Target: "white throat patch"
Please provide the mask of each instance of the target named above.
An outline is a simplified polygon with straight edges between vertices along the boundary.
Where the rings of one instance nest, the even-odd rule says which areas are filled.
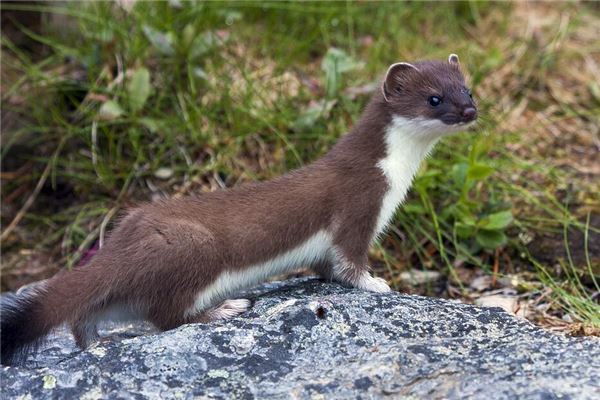
[[[380,212],[378,217],[374,239],[375,240],[381,235],[393,217],[398,206],[403,202],[422,161],[429,153],[440,137],[447,133],[463,129],[464,126],[457,127],[447,125],[440,121],[420,118],[408,119],[403,117],[395,116],[386,130],[385,136],[386,146],[386,156],[378,162],[378,166],[386,178],[389,188],[384,196]]]

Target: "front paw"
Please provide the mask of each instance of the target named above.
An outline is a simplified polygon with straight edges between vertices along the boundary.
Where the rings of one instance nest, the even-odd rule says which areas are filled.
[[[391,289],[385,280],[377,277],[373,277],[369,274],[365,274],[361,279],[356,286],[357,288],[368,291],[379,293],[383,293],[390,292]]]

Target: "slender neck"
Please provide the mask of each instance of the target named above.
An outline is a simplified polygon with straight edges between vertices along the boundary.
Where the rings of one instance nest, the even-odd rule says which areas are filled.
[[[378,166],[380,169],[382,160],[393,161],[395,167],[399,168],[403,173],[412,177],[416,174],[422,160],[426,157],[440,137],[437,127],[422,119],[418,118],[411,119],[395,116],[380,93],[375,93],[371,99],[361,117],[349,133],[341,138],[338,142],[325,157],[337,163],[356,168],[363,168],[367,166]],[[389,182],[391,186],[396,182]],[[386,178],[391,179],[386,173]]]
[[[374,238],[375,240],[385,229],[392,219],[397,208],[404,200],[422,161],[433,147],[437,140],[424,137],[411,120],[395,117],[386,129],[384,138],[385,144],[385,156],[377,162],[377,166],[385,178],[388,188],[382,200],[380,212],[377,219]]]
[[[385,157],[377,163],[382,168],[383,163],[391,163],[396,170],[401,170],[403,175],[408,176],[412,179],[418,170],[423,159],[426,158],[441,136],[429,132],[423,126],[423,122],[417,119],[407,119],[400,117],[394,117],[391,122],[386,128],[384,139],[386,152]],[[393,178],[384,170],[388,179]],[[399,182],[390,182],[390,184],[401,183]]]
[[[371,100],[361,118],[348,135],[344,136],[324,158],[332,164],[342,168],[350,176],[360,176],[363,180],[366,174],[373,174],[371,179],[379,180],[383,177],[382,184],[386,185],[375,227],[374,240],[380,235],[391,220],[398,206],[403,202],[422,161],[426,157],[440,137],[440,130],[436,123],[417,118],[411,119],[395,116],[383,100],[381,95],[375,94]]]
[[[392,115],[382,100],[382,96],[376,92],[367,105],[360,118],[355,124],[349,133],[340,138],[334,147],[326,154],[324,158],[335,164],[349,168],[364,168],[368,166],[375,166],[378,160],[385,157],[386,151],[385,135],[387,127],[392,123]]]

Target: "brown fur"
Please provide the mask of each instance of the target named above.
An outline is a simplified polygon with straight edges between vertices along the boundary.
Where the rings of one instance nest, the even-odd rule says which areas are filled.
[[[136,304],[159,329],[170,329],[189,321],[183,320],[183,311],[190,306],[199,290],[211,283],[224,269],[238,269],[265,261],[302,243],[317,231],[328,227],[337,220],[338,231],[333,233],[334,242],[354,265],[367,265],[367,254],[381,198],[387,185],[375,163],[384,155],[383,141],[380,137],[390,118],[381,113],[372,112],[357,125],[353,132],[342,139],[329,154],[317,162],[273,180],[184,198],[151,203],[129,211],[114,230],[104,246],[88,265],[63,274],[77,276],[70,279],[57,277],[51,281],[49,291],[68,291],[73,280],[88,293],[83,295],[96,301],[82,301],[73,316],[84,319],[92,312],[114,303]],[[380,100],[378,95],[368,107],[377,112]],[[57,303],[47,309],[59,308],[65,297],[55,296]],[[330,266],[320,264],[323,275]],[[366,136],[360,132],[374,132]]]
[[[83,347],[94,338],[96,321],[99,315],[112,307],[129,310],[165,330],[190,322],[205,322],[220,309],[185,318],[184,312],[192,305],[197,294],[216,280],[223,271],[234,271],[264,262],[304,242],[318,231],[328,229],[334,244],[350,267],[336,275],[328,262],[319,262],[311,266],[322,275],[353,285],[367,269],[367,253],[373,238],[377,218],[388,183],[376,163],[386,154],[385,130],[395,114],[407,117],[424,116],[441,119],[453,110],[445,110],[443,115],[427,107],[425,98],[431,94],[446,96],[448,105],[459,109],[467,102],[456,89],[465,85],[457,65],[444,62],[422,62],[414,64],[418,70],[402,68],[391,71],[384,81],[387,100],[380,91],[374,94],[361,118],[348,135],[342,137],[330,152],[312,164],[270,181],[246,185],[216,192],[148,204],[129,210],[116,226],[109,238],[88,265],[59,273],[40,288],[31,312],[37,336],[43,336],[53,327],[65,321],[71,325],[78,344]],[[4,331],[16,328],[2,325]]]

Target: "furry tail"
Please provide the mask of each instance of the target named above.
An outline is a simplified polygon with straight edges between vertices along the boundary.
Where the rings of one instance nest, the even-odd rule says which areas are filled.
[[[9,365],[22,363],[30,353],[35,352],[47,335],[55,328],[65,322],[73,323],[90,312],[94,297],[98,299],[98,293],[94,288],[94,281],[82,279],[85,274],[89,279],[91,270],[87,267],[59,274],[49,280],[16,294],[3,295],[0,299],[0,364]]]
[[[59,321],[44,312],[44,298],[46,293],[44,289],[30,288],[21,293],[4,295],[0,300],[0,363],[6,365],[22,363],[25,359],[28,353],[36,350],[42,340]]]

